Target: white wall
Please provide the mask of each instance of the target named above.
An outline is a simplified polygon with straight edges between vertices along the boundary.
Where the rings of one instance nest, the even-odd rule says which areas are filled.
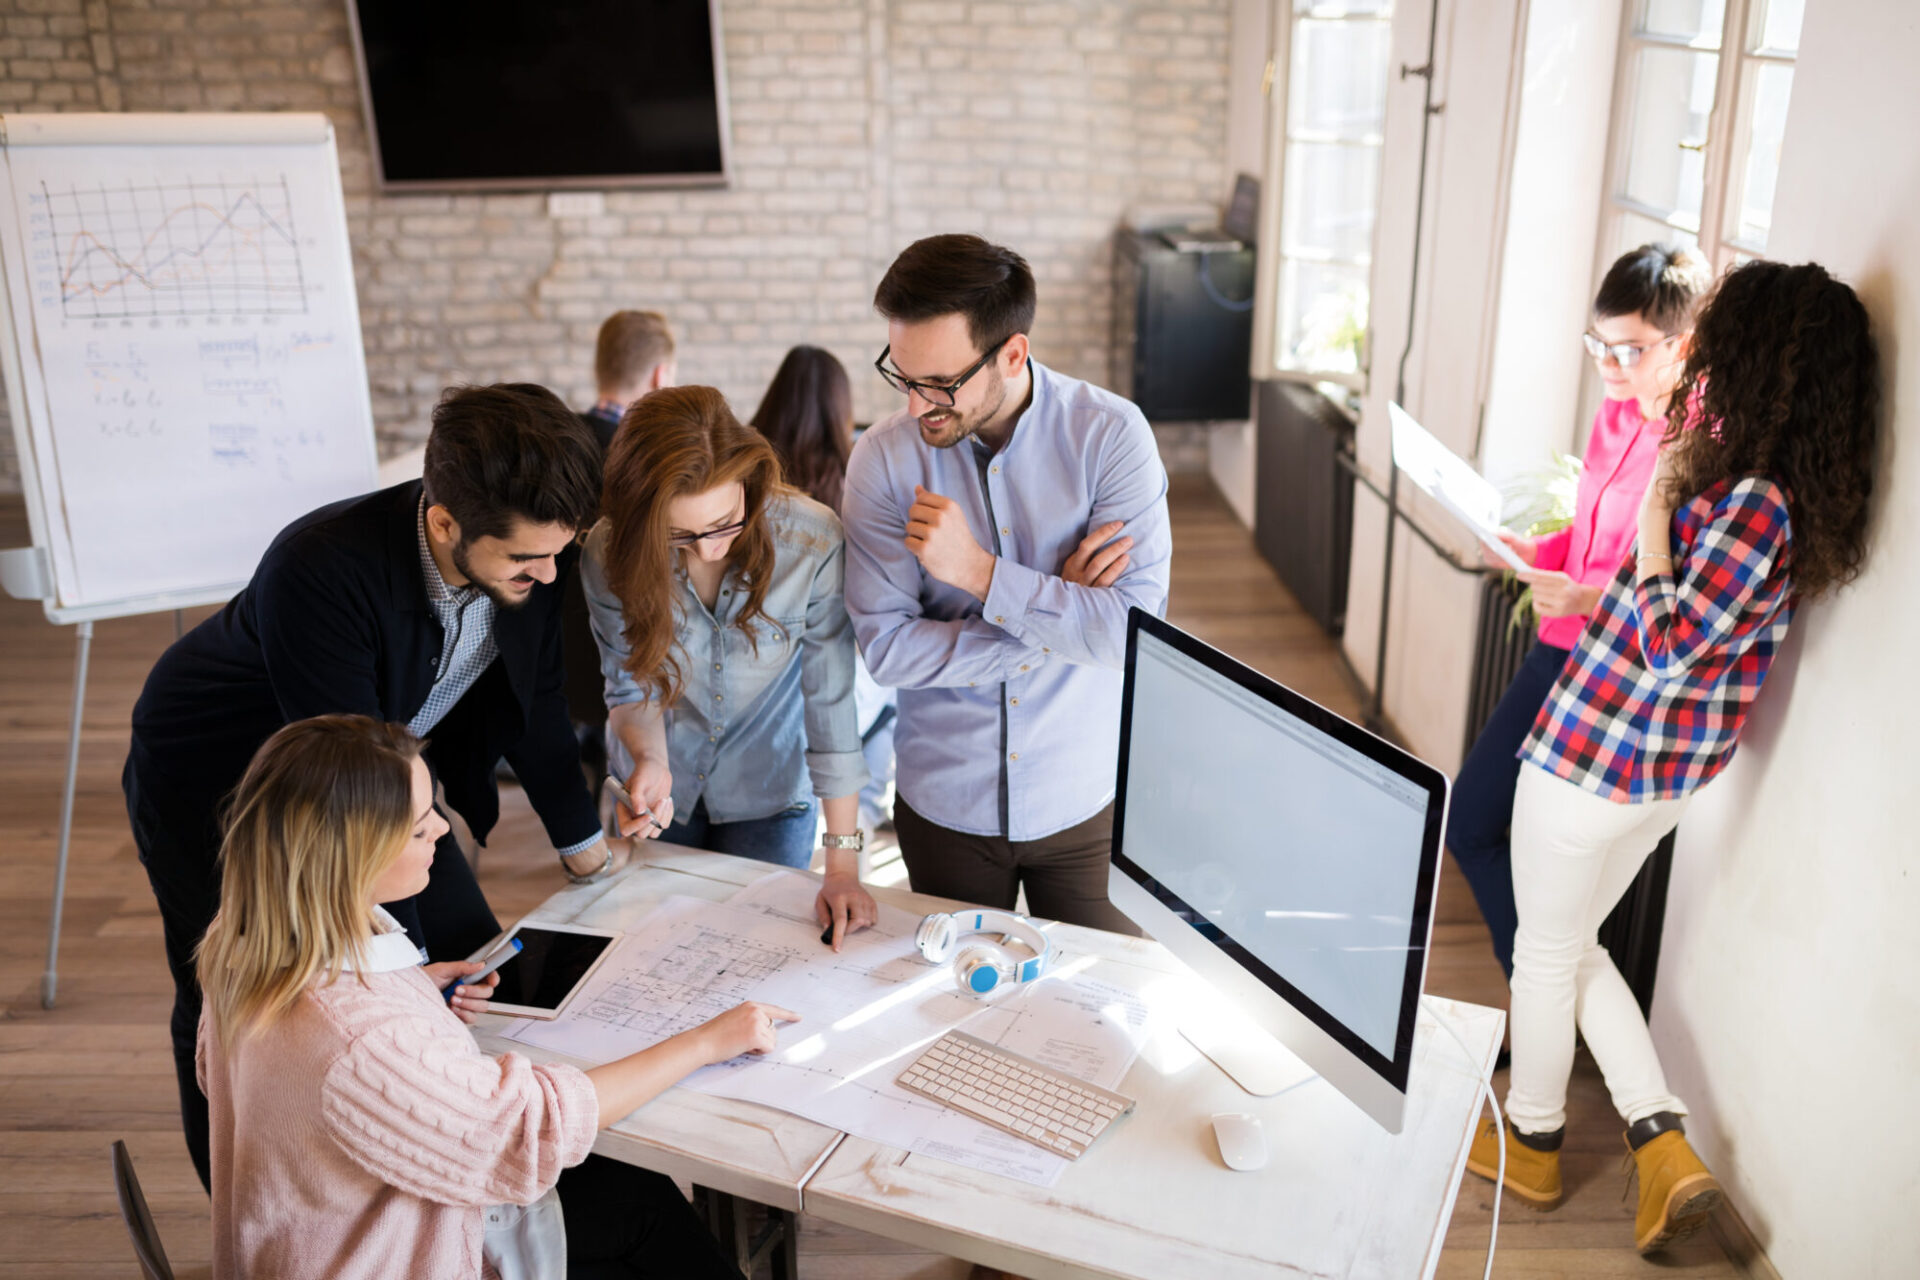
[[[1689,1133],[1784,1277],[1911,1277],[1920,1265],[1920,946],[1920,786],[1915,779],[1915,636],[1920,633],[1920,539],[1912,514],[1920,495],[1920,377],[1909,363],[1920,342],[1920,162],[1911,131],[1920,114],[1920,7],[1907,0],[1829,0],[1809,7],[1783,152],[1770,255],[1786,260],[1816,260],[1857,287],[1875,320],[1886,382],[1885,444],[1874,502],[1870,567],[1850,590],[1804,608],[1757,704],[1735,763],[1700,795],[1681,823],[1654,1013],[1655,1034],[1674,1089],[1694,1109]]]

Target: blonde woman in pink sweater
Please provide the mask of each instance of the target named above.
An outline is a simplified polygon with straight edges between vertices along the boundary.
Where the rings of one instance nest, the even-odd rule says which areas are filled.
[[[403,930],[375,904],[420,892],[445,822],[435,809],[420,743],[404,727],[355,716],[327,716],[286,725],[261,747],[234,795],[224,842],[221,907],[198,952],[198,973],[206,998],[198,1040],[198,1073],[212,1110],[214,1276],[293,1280],[477,1280],[497,1274],[483,1254],[483,1217],[489,1205],[530,1203],[558,1184],[566,1228],[570,1277],[739,1278],[668,1179],[588,1154],[597,1129],[644,1104],[699,1066],[775,1047],[775,1022],[796,1016],[773,1006],[746,1004],[641,1053],[587,1071],[482,1053],[441,992],[479,965],[423,965]],[[459,997],[468,1012],[488,993],[478,988]]]

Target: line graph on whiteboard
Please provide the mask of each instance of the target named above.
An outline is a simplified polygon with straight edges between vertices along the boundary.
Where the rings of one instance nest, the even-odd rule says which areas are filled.
[[[35,254],[37,262],[57,273],[57,297],[63,319],[84,320],[172,317],[303,315],[309,310],[308,283],[286,178],[280,174],[268,179],[215,179],[118,186],[76,184],[60,191],[41,185],[47,254]]]

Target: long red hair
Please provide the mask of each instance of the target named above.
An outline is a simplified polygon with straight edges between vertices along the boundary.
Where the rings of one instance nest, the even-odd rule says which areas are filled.
[[[605,559],[608,584],[621,601],[629,671],[662,708],[675,704],[685,689],[685,674],[674,644],[678,615],[668,507],[675,498],[700,494],[730,482],[740,482],[745,494],[745,526],[732,543],[726,561],[741,573],[747,599],[735,622],[757,648],[754,620],[766,618],[763,605],[774,566],[774,543],[765,512],[768,497],[788,492],[777,453],[761,433],[739,422],[718,390],[701,385],[657,389],[630,405],[611,444],[606,464],[602,509],[611,524]]]

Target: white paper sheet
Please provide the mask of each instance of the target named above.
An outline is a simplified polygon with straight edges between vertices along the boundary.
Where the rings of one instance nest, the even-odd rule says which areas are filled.
[[[1394,465],[1476,535],[1478,539],[1516,572],[1531,568],[1501,540],[1500,497],[1494,486],[1432,435],[1397,404],[1389,403]]]
[[[954,1027],[1104,1087],[1116,1089],[1148,1035],[1148,1013],[1139,998],[1062,963],[1055,973],[988,1003],[959,992],[950,965],[930,966],[912,945],[917,917],[882,904],[878,926],[847,937],[838,955],[820,943],[811,911],[816,882],[781,871],[751,885],[728,904],[672,898],[619,945],[559,1020],[518,1025],[506,1037],[596,1062],[641,1050],[750,998],[800,1012],[802,1021],[781,1028],[779,1051],[764,1058],[740,1058],[699,1071],[681,1083],[696,1090],[765,1103],[869,1139],[1045,1186],[1053,1183],[1069,1162],[898,1088],[893,1080],[927,1044]]]

